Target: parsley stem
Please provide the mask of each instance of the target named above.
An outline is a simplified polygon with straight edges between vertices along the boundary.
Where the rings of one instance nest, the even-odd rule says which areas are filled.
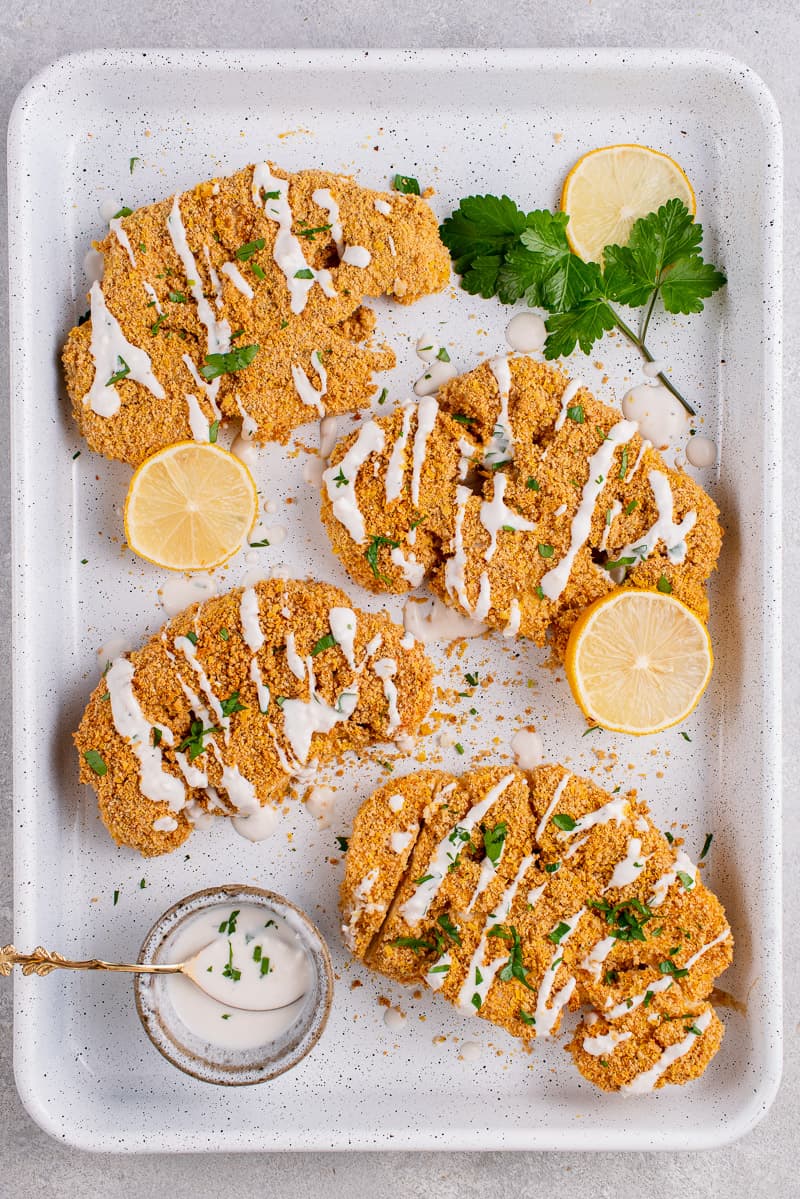
[[[618,328],[639,350],[647,361],[651,363],[656,359],[644,342],[643,336],[637,336],[612,307],[608,305],[609,310]],[[656,377],[666,388],[682,405],[689,415],[694,416],[695,410],[662,371]],[[644,321],[649,321],[649,311]]]
[[[659,293],[656,287],[652,293],[650,300],[640,322],[639,333],[639,341],[644,344],[657,297]]]

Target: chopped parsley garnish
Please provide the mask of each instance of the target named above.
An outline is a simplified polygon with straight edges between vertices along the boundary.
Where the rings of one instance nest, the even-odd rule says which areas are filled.
[[[225,718],[237,712],[247,710],[247,706],[240,703],[239,691],[234,691],[226,700],[222,701],[221,706],[222,713]]]
[[[680,731],[680,734],[684,740],[691,743],[691,737],[684,731]]]
[[[485,853],[494,866],[497,866],[502,854],[504,843],[508,832],[508,828],[506,822],[500,822],[491,829],[483,829],[483,840]]]
[[[171,302],[178,303],[186,303],[186,297],[184,293],[175,291],[168,291],[168,298]]]
[[[253,950],[253,960],[257,962],[261,961],[262,955],[262,948],[260,945],[256,945]]]
[[[222,640],[227,642],[230,635],[228,629],[223,627],[219,631],[219,635]]]
[[[464,677],[466,682],[470,687],[474,687],[478,685],[479,677],[478,672],[473,672],[471,673],[465,673]]]
[[[677,876],[680,880],[685,890],[687,891],[691,890],[694,885],[694,880],[691,875],[683,871],[678,871]]]
[[[468,426],[474,423],[476,418],[459,413],[452,414],[452,418],[458,423]]]
[[[231,1018],[231,1014],[229,1013],[224,1013],[221,1015],[221,1019],[226,1020],[227,1020]]]
[[[471,1003],[478,1011],[481,1007],[483,1002],[481,997],[479,993],[475,992],[471,999]]]
[[[209,736],[219,732],[218,728],[214,727],[204,728],[202,721],[196,720],[191,722],[190,735],[179,745],[179,751],[188,750],[189,761],[191,762],[206,751],[204,739]]]
[[[559,829],[563,831],[570,832],[574,830],[577,822],[569,814],[563,813],[559,813],[552,817],[553,824]]]
[[[560,867],[561,863],[559,860],[558,862],[546,864],[544,868],[545,872],[550,874],[557,872]]]
[[[166,313],[161,313],[157,318],[155,322],[150,326],[151,335],[155,336],[158,332],[161,325],[166,318]]]
[[[264,957],[261,959],[260,972],[260,976],[263,977],[269,974],[271,968],[270,963],[269,957]]]
[[[461,945],[462,941],[459,928],[453,922],[450,916],[446,913],[441,913],[437,919],[437,923],[441,927],[448,938],[456,944]]]
[[[540,486],[537,480],[533,477],[529,477],[526,482],[526,488],[535,491],[540,491]]]
[[[393,185],[394,190],[403,194],[409,194],[420,195],[420,185],[416,178],[397,174],[394,176]]]
[[[125,378],[130,374],[130,368],[122,357],[118,355],[117,361],[120,365],[118,369],[111,375],[105,386],[111,386],[119,382]]]
[[[213,380],[223,375],[237,372],[246,368],[252,363],[260,348],[258,344],[237,347],[227,353],[205,355],[205,363],[201,368],[201,374],[207,380]]]
[[[713,834],[709,832],[706,836],[702,850],[698,860],[703,860],[709,851],[713,840]]]
[[[223,969],[222,977],[229,978],[233,981],[239,981],[241,977],[241,971],[233,966],[233,951],[232,942],[228,941],[229,949],[228,960]]]
[[[411,949],[416,953],[425,950],[437,950],[437,945],[436,941],[410,936],[402,936],[393,940],[389,944],[396,947],[406,947]]]
[[[547,939],[555,944],[559,944],[565,935],[571,931],[571,926],[562,920],[548,935]]]
[[[319,233],[325,232],[331,229],[331,225],[329,224],[320,226],[303,228],[298,231],[298,235],[313,241],[316,234]]]
[[[552,557],[554,552],[552,545],[545,543],[538,543],[538,549],[539,555],[544,559],[548,559]]]
[[[576,423],[581,424],[585,422],[585,417],[584,410],[582,405],[576,405],[567,408],[567,417]]]
[[[449,972],[450,968],[450,964],[444,963],[445,964],[435,965],[427,972],[431,974],[445,973]]]
[[[669,975],[676,979],[685,978],[689,973],[688,969],[680,968],[676,967],[674,962],[668,959],[664,959],[658,965],[658,969],[662,975]]]
[[[436,354],[436,358],[441,361],[448,363],[451,361],[448,351],[445,347],[441,347]]]
[[[460,743],[456,742],[454,746],[455,750],[459,755],[463,755],[465,752],[463,745]]]
[[[135,165],[141,161],[139,157],[134,156],[129,159],[129,173],[132,174],[134,170]]]
[[[675,839],[673,835],[669,831],[665,831],[664,834],[665,837],[671,846],[673,844]]]
[[[390,584],[391,580],[381,573],[378,564],[378,559],[379,551],[382,546],[387,546],[391,548],[396,548],[400,545],[398,541],[382,535],[373,535],[367,548],[363,554],[366,559],[375,578],[380,581]]]
[[[421,885],[435,877],[431,874],[426,874],[413,880],[413,881],[417,886]]]
[[[349,484],[349,481],[344,474],[340,466],[338,473],[334,478],[334,481],[337,487],[345,486]]]
[[[529,989],[534,990],[527,980],[527,974],[522,953],[522,946],[517,929],[512,925],[508,930],[500,927],[490,930],[493,935],[501,936],[506,941],[511,941],[511,947],[508,961],[499,974],[501,981],[509,981],[513,978],[520,982]]]
[[[162,739],[162,732],[161,728],[153,727],[152,730],[153,746],[156,747],[159,745]]]
[[[139,885],[140,889],[145,889],[147,885],[146,880],[144,877],[140,879]]]
[[[582,737],[583,737],[597,731],[604,731],[601,726],[597,725],[590,726],[583,732]]]
[[[220,420],[218,419],[209,425],[209,442],[212,444],[216,443],[220,425]]]
[[[615,939],[625,942],[646,940],[644,925],[653,918],[653,911],[634,896],[611,905],[606,901],[589,901],[588,906],[604,915],[611,930],[610,935]]]
[[[253,273],[259,280],[263,280],[266,278],[266,274],[262,267],[258,263],[254,262],[251,265],[251,269]]]
[[[662,593],[669,594],[672,592],[672,586],[668,578],[662,573],[657,582],[657,590]]]
[[[225,933],[229,936],[236,932],[237,923],[237,919],[240,913],[239,908],[232,911],[228,917],[219,925],[218,932]]]
[[[115,906],[117,905],[120,893],[119,889],[115,889],[113,893],[113,905]]]
[[[196,646],[198,642],[198,637],[197,632],[191,631],[186,634],[186,639],[190,641],[192,645]]]
[[[265,548],[270,546],[270,541],[267,539],[263,539],[255,542],[248,542],[250,548]]]
[[[383,405],[388,397],[388,390],[385,386],[381,391],[378,397],[377,401],[378,405]]]
[[[342,836],[336,836],[336,840],[339,850],[343,852],[347,852],[349,845],[349,838]]]
[[[265,245],[265,238],[259,238],[242,245],[236,250],[235,257],[240,261],[249,261],[257,251],[264,249]]]
[[[115,213],[113,219],[119,219],[127,217],[132,215],[133,210],[127,206],[123,206]]]
[[[315,656],[324,651],[337,645],[336,641],[332,634],[328,633],[318,640],[312,648],[311,651],[311,656]]]
[[[294,273],[294,278],[297,279],[314,280],[314,272],[309,268],[304,268]]]
[[[520,1008],[517,1015],[521,1021],[528,1026],[535,1025],[536,1021],[536,1017]]]
[[[685,1032],[692,1033],[697,1036],[701,1036],[702,1032],[696,1024],[691,1024],[693,1025],[685,1026]]]
[[[94,773],[100,777],[106,776],[107,771],[107,765],[100,753],[92,748],[83,753],[84,759]]]

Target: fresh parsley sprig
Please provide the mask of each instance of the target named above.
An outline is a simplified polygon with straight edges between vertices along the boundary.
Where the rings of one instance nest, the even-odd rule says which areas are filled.
[[[659,296],[667,312],[686,314],[702,312],[703,302],[726,282],[725,275],[701,258],[702,229],[679,199],[670,199],[655,212],[635,221],[626,246],[609,245],[603,251],[603,265],[584,261],[571,251],[566,235],[567,213],[538,210],[525,214],[510,198],[487,195],[463,198],[457,210],[443,222],[440,231],[465,290],[489,298],[496,296],[507,305],[524,299],[529,306],[543,308],[550,314],[546,322],[545,358],[554,359],[571,354],[577,345],[586,355],[605,333],[616,328],[652,363],[655,357],[645,343],[650,323]],[[634,332],[613,305],[642,309],[638,332]],[[657,378],[693,416],[694,409],[662,372]]]

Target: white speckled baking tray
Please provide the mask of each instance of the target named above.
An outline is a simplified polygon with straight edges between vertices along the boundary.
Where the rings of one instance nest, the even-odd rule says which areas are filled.
[[[781,1056],[779,711],[780,647],[780,336],[781,144],[778,114],[762,83],[741,63],[688,51],[337,52],[92,52],[61,59],[28,85],[14,109],[9,136],[15,611],[15,942],[23,948],[43,944],[74,956],[131,957],[157,915],[191,889],[226,882],[256,882],[284,893],[309,911],[329,938],[339,979],[331,1020],[322,1042],[297,1070],[252,1090],[211,1088],[180,1074],[154,1052],[137,1021],[130,982],[119,976],[54,976],[16,981],[15,1048],[17,1086],[30,1113],[56,1138],[87,1149],[146,1151],[341,1148],[678,1148],[715,1146],[748,1130],[766,1109],[778,1088]],[[584,725],[558,672],[543,670],[541,654],[496,638],[469,642],[461,657],[438,656],[448,686],[476,668],[484,681],[476,718],[456,708],[464,758],[423,738],[428,760],[465,768],[483,747],[508,758],[510,736],[521,723],[536,723],[549,756],[614,784],[641,783],[660,822],[684,832],[692,855],[715,833],[705,876],[724,901],[737,939],[736,961],[720,983],[747,1006],[746,1015],[728,1011],[724,1046],[701,1081],[634,1102],[598,1093],[579,1077],[557,1041],[526,1054],[503,1032],[465,1018],[431,995],[416,996],[352,965],[337,936],[335,839],[384,770],[373,761],[322,776],[339,785],[337,816],[326,830],[295,805],[274,840],[252,846],[226,825],[195,836],[174,856],[147,862],[114,847],[97,818],[92,792],[79,786],[70,735],[98,673],[97,649],[118,633],[131,648],[164,620],[155,594],[165,575],[122,549],[120,507],[129,471],[90,455],[71,424],[57,365],[58,349],[88,290],[81,263],[90,240],[104,232],[98,207],[109,198],[135,206],[257,159],[353,171],[377,188],[398,170],[435,187],[440,216],[471,191],[505,191],[529,207],[554,204],[566,169],[588,148],[619,141],[646,142],[678,157],[697,187],[709,258],[722,263],[730,281],[701,318],[660,318],[652,335],[720,446],[719,466],[701,477],[722,510],[727,537],[711,596],[717,668],[709,692],[687,726],[691,744],[673,730],[653,739],[581,738]],[[398,368],[386,382],[393,400],[403,398],[420,369],[412,345],[421,331],[439,327],[459,370],[502,348],[507,310],[454,291],[402,311],[379,302],[379,325],[398,352]],[[301,479],[305,453],[292,457],[273,447],[264,453],[257,479],[289,535],[263,562],[349,586],[320,531],[314,490]],[[578,368],[603,399],[618,399],[640,369],[633,353],[609,340]],[[380,994],[408,1014],[400,1031],[385,1026]],[[239,558],[222,577],[221,586],[236,584],[245,569]],[[476,1062],[459,1056],[466,1039],[482,1047]],[[620,755],[598,765],[595,749]],[[317,444],[311,425],[299,440]]]

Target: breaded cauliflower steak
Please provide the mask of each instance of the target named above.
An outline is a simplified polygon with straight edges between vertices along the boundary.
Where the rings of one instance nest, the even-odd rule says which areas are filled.
[[[341,896],[344,937],[354,954],[374,969],[408,985],[428,984],[462,1011],[492,1021],[524,1041],[557,1034],[565,1009],[591,1008],[567,1045],[581,1073],[604,1089],[642,1092],[699,1076],[719,1046],[724,1028],[707,1001],[715,979],[732,960],[732,935],[720,902],[703,884],[695,866],[658,831],[635,791],[613,796],[555,764],[527,772],[503,766],[476,769],[460,777],[437,771],[420,772],[384,785],[362,804],[350,837]]]
[[[336,553],[353,579],[372,590],[406,591],[428,577],[430,587],[447,604],[510,635],[528,636],[541,646],[549,636],[556,655],[562,657],[571,627],[582,609],[617,586],[667,589],[705,620],[709,612],[705,585],[717,562],[722,534],[714,501],[683,470],[671,469],[620,413],[595,399],[587,389],[570,382],[559,368],[524,357],[494,359],[445,385],[438,394],[367,423],[335,446],[322,486],[322,516]]]
[[[449,277],[449,262],[432,209],[418,196],[376,192],[359,186],[352,178],[323,171],[286,172],[262,163],[113,219],[108,236],[96,246],[104,258],[104,279],[90,293],[91,319],[71,330],[62,355],[67,387],[78,426],[93,450],[135,465],[163,446],[194,437],[203,440],[215,419],[244,421],[245,431],[259,441],[286,441],[294,428],[324,414],[351,411],[366,405],[375,390],[372,374],[396,364],[392,350],[370,345],[375,314],[360,305],[365,296],[389,295],[404,305],[443,287]],[[228,373],[205,379],[208,355],[226,356]]]
[[[346,594],[326,584],[275,579],[238,589],[185,610],[131,656],[115,659],[95,689],[74,738],[80,757],[80,777],[97,791],[100,814],[113,838],[149,857],[175,850],[189,835],[194,824],[221,813],[241,820],[247,836],[246,820],[266,817],[263,808],[283,801],[291,781],[307,766],[371,744],[415,732],[432,699],[432,665],[419,645],[409,645],[402,629],[387,618],[353,609]]]

